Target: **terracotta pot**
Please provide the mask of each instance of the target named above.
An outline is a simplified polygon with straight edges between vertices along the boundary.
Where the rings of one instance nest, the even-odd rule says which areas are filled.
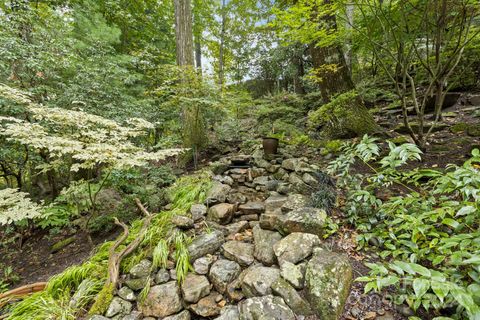
[[[263,147],[265,155],[272,155],[277,153],[278,146],[279,144],[279,140],[276,138],[268,137],[264,137],[263,140]]]

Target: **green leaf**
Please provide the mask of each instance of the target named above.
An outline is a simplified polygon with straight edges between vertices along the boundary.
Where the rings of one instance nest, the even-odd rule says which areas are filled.
[[[364,292],[365,294],[369,292],[373,289],[377,289],[376,286],[376,282],[374,281],[367,283],[364,289]]]
[[[426,268],[418,264],[412,263],[410,263],[411,267],[411,269],[417,273],[427,277],[430,277],[431,275],[431,271]]]
[[[455,216],[456,217],[468,215],[475,212],[476,210],[476,208],[472,206],[465,206],[458,210]]]
[[[430,287],[430,281],[426,279],[420,278],[418,278],[413,281],[413,287],[415,294],[415,295],[417,298],[421,298],[428,290]]]
[[[455,229],[461,224],[459,223],[455,220],[450,218],[446,218],[442,220],[442,224],[443,224],[447,225]]]
[[[455,300],[468,311],[468,312],[473,313],[478,307],[475,303],[472,296],[465,291],[465,290],[457,288],[451,292]]]
[[[433,291],[443,304],[444,299],[447,295],[449,291],[449,286],[447,285],[443,282],[432,280],[431,283],[431,287]]]

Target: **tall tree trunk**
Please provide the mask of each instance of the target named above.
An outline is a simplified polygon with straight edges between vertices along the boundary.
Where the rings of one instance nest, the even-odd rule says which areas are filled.
[[[303,76],[304,77],[305,73],[305,69],[303,57],[303,45],[301,45],[300,50],[295,50],[296,53],[294,59],[294,63],[296,67],[296,73],[293,80],[294,86],[294,92],[298,94],[305,94],[305,90],[302,81]]]
[[[174,0],[175,18],[175,25],[176,47],[176,60],[178,66],[194,66],[193,49],[193,40],[192,21],[191,0]]]
[[[202,72],[202,59],[201,44],[199,39],[195,39],[195,59],[196,65],[195,63],[196,68],[201,75]]]
[[[222,0],[222,9],[221,32],[220,36],[219,55],[219,69],[218,73],[219,79],[219,84],[222,88],[223,87],[224,81],[224,44],[225,40],[226,22],[226,1]]]

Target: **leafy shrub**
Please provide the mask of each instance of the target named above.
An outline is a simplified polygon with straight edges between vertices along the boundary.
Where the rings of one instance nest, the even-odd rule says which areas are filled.
[[[366,282],[365,291],[380,290],[393,285],[397,290],[395,301],[400,304],[406,303],[415,310],[422,308],[434,315],[443,315],[450,309],[455,318],[474,318],[479,316],[480,278],[479,262],[480,240],[479,226],[480,174],[478,167],[480,160],[480,153],[477,149],[472,152],[472,157],[461,166],[449,165],[445,172],[429,169],[415,170],[402,172],[397,169],[409,161],[420,159],[421,151],[414,144],[404,144],[399,146],[389,143],[390,153],[379,159],[380,149],[373,139],[365,136],[358,145],[346,145],[343,149],[344,153],[329,165],[329,172],[337,174],[339,184],[347,190],[345,210],[350,222],[355,224],[361,232],[357,240],[361,248],[371,244],[380,247],[379,256],[388,261],[381,264],[366,264],[371,270],[370,275],[357,279]],[[409,191],[406,195],[397,196],[382,200],[376,198],[376,192],[395,184]],[[350,168],[355,161],[361,161],[370,168],[371,174],[352,174]]]

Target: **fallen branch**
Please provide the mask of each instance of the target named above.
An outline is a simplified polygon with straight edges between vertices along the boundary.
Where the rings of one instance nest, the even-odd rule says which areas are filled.
[[[2,299],[13,296],[18,297],[41,291],[46,287],[47,283],[48,282],[38,282],[36,283],[30,284],[22,286],[12,290],[6,292],[2,294],[0,294],[0,299]]]

